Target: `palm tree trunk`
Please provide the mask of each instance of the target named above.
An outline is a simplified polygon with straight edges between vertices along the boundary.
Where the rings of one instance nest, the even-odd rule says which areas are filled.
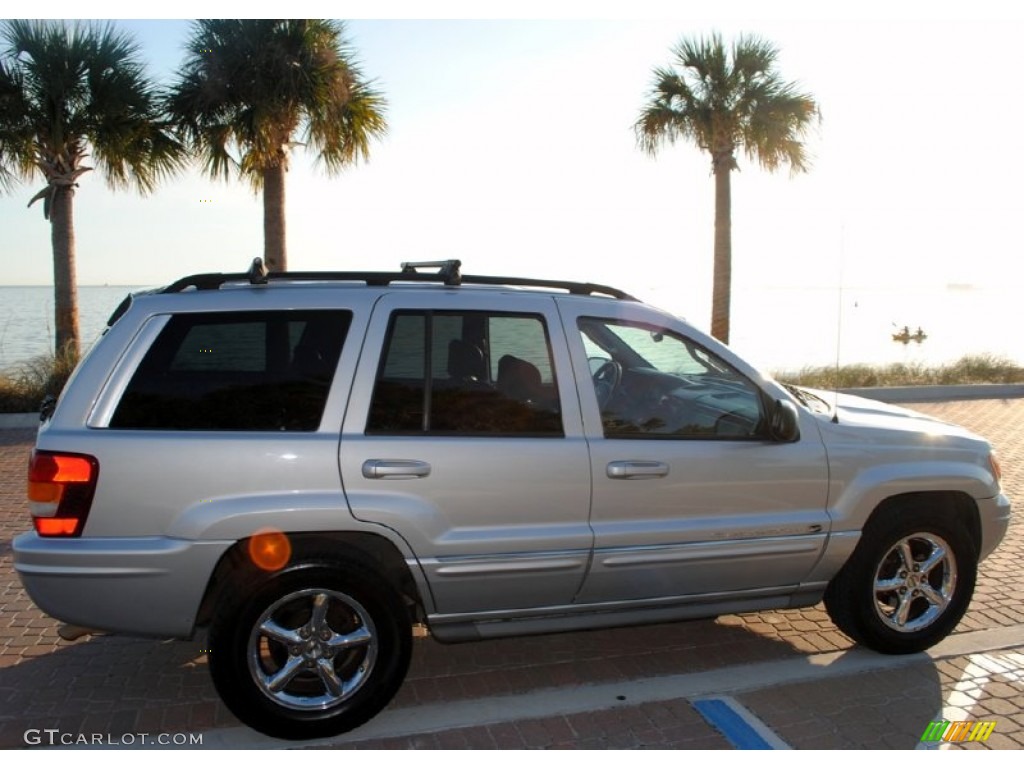
[[[75,241],[73,221],[73,208],[74,186],[60,186],[55,189],[50,212],[51,240],[54,268],[55,346],[55,356],[70,355],[77,361],[80,351],[75,258]]]
[[[713,163],[715,182],[715,226],[713,288],[711,335],[725,344],[729,343],[730,327],[731,278],[731,176],[732,158],[731,153],[728,158],[724,158]]]
[[[264,231],[264,263],[269,271],[287,271],[285,207],[285,179],[286,167],[282,162],[264,169],[263,175]]]

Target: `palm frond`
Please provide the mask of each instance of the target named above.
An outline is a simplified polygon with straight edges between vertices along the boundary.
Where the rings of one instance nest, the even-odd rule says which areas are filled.
[[[287,163],[289,150],[300,143],[315,153],[329,174],[368,157],[371,142],[386,133],[386,102],[372,84],[364,80],[345,35],[344,23],[331,20],[200,20],[193,25],[185,59],[166,102],[170,115],[211,176],[224,176],[237,171],[259,189],[264,169]]]
[[[710,153],[721,162],[727,158],[731,168],[735,166],[734,152],[740,148],[752,159],[771,172],[786,164],[795,173],[808,170],[810,161],[802,138],[819,117],[818,105],[810,95],[801,92],[796,84],[784,82],[775,70],[778,48],[757,36],[740,36],[728,50],[719,34],[681,41],[672,49],[674,60],[672,66],[655,69],[647,102],[634,126],[638,145],[645,153],[654,154],[662,146],[685,138]]]
[[[673,69],[655,69],[654,84],[650,93],[650,99],[634,126],[639,146],[649,154],[654,155],[663,144],[673,144],[680,139],[694,140],[703,147],[705,143],[704,137],[710,129],[707,118],[707,111],[702,109],[702,103],[685,78]]]
[[[0,155],[7,170],[25,179],[42,172],[50,185],[72,185],[88,169],[81,164],[88,154],[93,155],[109,186],[116,188],[131,187],[144,194],[152,190],[158,180],[179,170],[184,160],[184,149],[160,114],[161,106],[156,88],[146,77],[136,42],[110,24],[12,20],[3,25],[3,61],[0,65]]]
[[[29,178],[35,173],[35,164],[27,160],[32,154],[32,135],[28,107],[23,96],[23,81],[20,73],[0,58],[0,192],[12,189],[19,178]]]

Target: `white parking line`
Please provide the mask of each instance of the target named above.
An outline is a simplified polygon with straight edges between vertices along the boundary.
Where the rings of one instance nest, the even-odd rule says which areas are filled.
[[[1020,653],[997,654],[971,654],[960,678],[947,698],[944,706],[932,722],[962,722],[972,720],[972,710],[984,692],[986,686],[995,675],[1015,683],[1024,682],[1024,654]],[[915,749],[922,750],[944,750],[950,748],[951,742],[940,740],[920,741]]]

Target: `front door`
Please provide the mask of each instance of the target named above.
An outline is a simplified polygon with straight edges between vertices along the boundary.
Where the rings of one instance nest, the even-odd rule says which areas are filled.
[[[590,314],[590,306],[570,298],[561,301],[577,372],[590,370],[593,387],[580,382],[580,394],[591,453],[593,484],[591,522],[595,537],[593,564],[577,601],[582,603],[708,595],[758,589],[781,589],[800,583],[820,556],[830,526],[826,510],[827,468],[823,446],[814,424],[805,420],[802,437],[792,444],[773,441],[766,433],[766,413],[771,404],[754,381],[754,372],[741,373],[742,362],[729,363],[727,350],[712,351],[715,342],[697,340],[669,318],[645,308],[626,305],[613,317]]]

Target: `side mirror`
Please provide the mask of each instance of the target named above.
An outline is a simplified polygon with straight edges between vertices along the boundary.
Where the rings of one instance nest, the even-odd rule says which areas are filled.
[[[773,439],[780,442],[796,442],[800,436],[798,409],[789,401],[780,399],[775,402],[773,411],[770,420],[770,432]]]

